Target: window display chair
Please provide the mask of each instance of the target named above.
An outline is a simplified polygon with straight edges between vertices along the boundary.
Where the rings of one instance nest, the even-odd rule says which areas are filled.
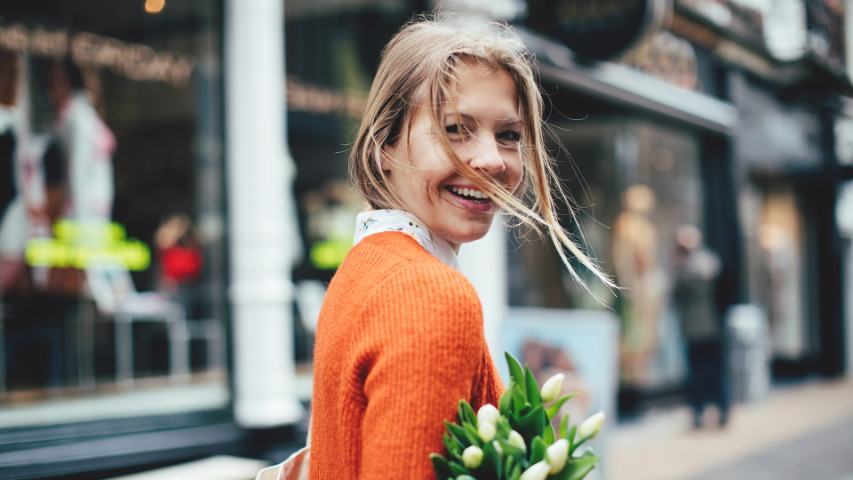
[[[116,370],[116,379],[119,384],[128,386],[134,383],[133,365],[134,357],[133,324],[137,322],[162,322],[166,325],[169,348],[169,376],[172,381],[188,381],[190,372],[190,350],[191,328],[188,322],[182,305],[157,292],[138,292],[128,271],[120,268],[100,268],[87,271],[87,281],[90,293],[100,311],[114,319]]]

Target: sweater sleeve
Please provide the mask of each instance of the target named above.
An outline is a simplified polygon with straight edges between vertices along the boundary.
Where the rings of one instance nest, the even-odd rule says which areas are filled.
[[[385,279],[365,306],[365,321],[383,330],[373,363],[368,371],[364,386],[367,403],[361,433],[362,453],[359,478],[364,480],[396,478],[417,479],[434,478],[429,453],[443,451],[444,420],[455,420],[458,400],[469,399],[483,353],[484,339],[481,307],[472,286],[459,273],[438,268],[427,272],[410,269]]]

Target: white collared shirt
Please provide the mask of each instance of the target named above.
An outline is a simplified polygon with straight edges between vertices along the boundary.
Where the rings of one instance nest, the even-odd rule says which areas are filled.
[[[395,231],[404,233],[412,237],[426,250],[442,262],[454,269],[458,269],[457,255],[450,243],[429,231],[414,215],[401,210],[381,209],[359,213],[356,219],[356,226],[353,244],[356,244],[367,236],[377,233]]]

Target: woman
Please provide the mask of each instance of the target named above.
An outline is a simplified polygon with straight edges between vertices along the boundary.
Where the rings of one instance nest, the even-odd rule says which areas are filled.
[[[457,17],[415,22],[403,28],[386,47],[369,95],[366,111],[350,156],[350,167],[357,186],[374,210],[358,215],[355,244],[330,284],[320,316],[315,343],[309,479],[433,478],[428,453],[442,451],[443,420],[454,420],[458,400],[465,398],[476,408],[485,403],[496,404],[503,388],[484,339],[481,305],[471,284],[454,267],[459,246],[485,236],[497,211],[502,208],[527,224],[544,227],[569,268],[565,248],[609,285],[609,281],[569,239],[556,220],[552,198],[554,173],[543,143],[541,119],[542,101],[525,48],[506,26]]]

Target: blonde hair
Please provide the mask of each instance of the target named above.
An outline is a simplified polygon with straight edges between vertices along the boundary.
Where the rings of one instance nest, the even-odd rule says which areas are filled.
[[[543,101],[532,66],[532,55],[508,25],[468,16],[440,14],[430,18],[422,18],[405,25],[384,48],[378,70],[370,90],[364,115],[349,157],[350,175],[363,196],[373,208],[401,208],[403,204],[390,189],[388,178],[382,167],[382,161],[392,161],[382,148],[396,143],[416,106],[422,103],[428,106],[434,125],[440,125],[450,99],[454,98],[453,91],[455,76],[462,62],[470,61],[507,72],[515,82],[523,125],[522,139],[519,147],[524,167],[523,183],[515,192],[511,192],[457,157],[446,134],[439,135],[442,145],[460,173],[472,181],[505,211],[541,234],[544,227],[564,264],[576,281],[589,290],[571,264],[566,250],[607,286],[615,287],[613,281],[588,257],[560,224],[554,203],[554,197],[564,200],[576,218],[555,171],[554,161],[547,152],[543,135]]]

